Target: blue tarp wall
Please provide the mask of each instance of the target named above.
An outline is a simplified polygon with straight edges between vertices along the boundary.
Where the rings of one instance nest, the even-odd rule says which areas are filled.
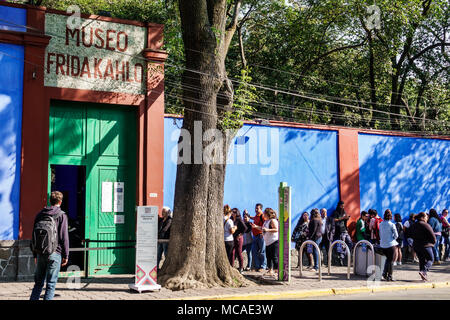
[[[361,210],[372,208],[376,209],[381,217],[388,207],[394,213],[400,213],[404,219],[411,213],[428,212],[430,208],[435,208],[439,213],[450,204],[450,141],[446,140],[388,136],[367,134],[358,134],[359,153]]]
[[[0,43],[0,146],[0,240],[18,240],[19,224],[20,179],[21,140],[21,132],[22,110],[24,58],[24,50],[23,46]],[[0,20],[0,29],[7,30],[22,31],[26,31],[24,27],[19,27],[16,25],[26,25],[26,12],[24,9],[0,6],[0,17],[4,20],[11,21],[11,24]]]
[[[287,182],[292,188],[292,223],[294,228],[302,212],[306,211],[310,212],[312,208],[326,208],[330,214],[339,200],[338,179],[337,131],[330,131],[292,128],[244,125],[238,132],[231,144],[228,156],[235,162],[227,164],[225,181],[224,202],[241,210],[247,209],[252,216],[254,212],[255,203],[262,203],[264,207],[272,207],[278,213],[278,189],[280,182]],[[173,118],[165,118],[164,165],[164,205],[173,208],[175,182],[176,176],[176,160],[177,146],[182,120]]]

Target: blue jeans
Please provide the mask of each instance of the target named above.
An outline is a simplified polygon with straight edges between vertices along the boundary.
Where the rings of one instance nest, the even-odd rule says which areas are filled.
[[[433,263],[434,257],[433,249],[432,247],[428,247],[424,248],[425,247],[419,247],[421,248],[414,247],[414,251],[415,251],[419,260],[419,270],[425,274],[426,275],[429,270],[430,270]]]
[[[157,269],[161,268],[159,267],[162,256],[163,252],[164,253],[164,257],[167,258],[168,247],[168,243],[166,242],[162,243],[158,243],[157,252]]]
[[[243,252],[246,251],[247,255],[247,261],[248,259],[247,268],[251,268],[252,266],[252,243],[250,243],[243,246]]]
[[[262,269],[266,269],[267,264],[265,251],[266,251],[264,239],[262,235],[263,234],[253,237],[252,248],[252,264],[253,268],[258,269],[256,270]]]
[[[45,255],[37,254],[37,264],[34,277],[35,283],[29,300],[39,300],[45,281],[46,283],[46,288],[44,298],[44,300],[52,300],[54,296],[55,289],[58,278],[58,274],[60,270],[62,257],[59,253],[54,253],[50,255]]]
[[[321,264],[320,257],[319,253],[315,247],[314,245],[313,247],[314,265],[314,269],[317,270],[320,262]],[[313,241],[319,246],[320,249],[321,240],[322,242],[322,237],[321,237],[316,240]]]
[[[435,235],[436,239],[436,242],[433,248],[434,258],[435,261],[439,261],[440,260],[439,243],[440,245],[441,235]]]

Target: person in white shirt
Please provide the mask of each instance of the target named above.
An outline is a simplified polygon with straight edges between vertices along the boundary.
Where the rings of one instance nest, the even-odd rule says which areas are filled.
[[[323,208],[320,210],[320,214],[322,219],[322,225],[321,230],[322,236],[322,240],[319,246],[320,250],[325,250],[325,254],[321,255],[323,256],[323,264],[326,265],[328,264],[328,261],[324,261],[328,259],[329,240],[328,237],[326,230],[327,230],[327,221],[329,220],[327,217],[327,209]]]
[[[225,205],[224,208],[224,235],[225,247],[227,255],[228,258],[231,266],[233,266],[234,261],[232,261],[232,255],[234,244],[234,240],[233,233],[235,232],[237,228],[234,224],[232,219],[231,218],[232,211],[229,205]]]
[[[277,274],[278,266],[278,250],[279,246],[278,239],[278,222],[276,212],[270,208],[266,208],[264,211],[264,223],[262,228],[264,240],[266,245],[266,254],[268,271],[267,274],[272,276]]]
[[[383,274],[382,273],[383,278],[387,281],[394,281],[392,276],[393,270],[393,260],[395,252],[395,249],[398,244],[396,240],[398,238],[398,234],[397,229],[394,223],[392,223],[392,215],[391,210],[387,209],[384,214],[384,218],[379,227],[380,245],[386,257]]]

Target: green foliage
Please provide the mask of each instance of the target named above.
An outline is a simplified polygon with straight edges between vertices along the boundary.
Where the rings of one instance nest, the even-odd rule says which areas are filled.
[[[249,119],[249,117],[255,109],[252,104],[258,101],[258,98],[256,93],[256,89],[251,83],[252,79],[250,75],[250,68],[245,68],[241,70],[241,75],[237,77],[240,82],[237,88],[234,93],[234,98],[233,102],[232,111],[227,111],[223,113],[220,118],[219,126],[223,129],[239,129],[243,124],[243,120]]]
[[[261,114],[273,119],[385,129],[446,133],[450,132],[450,59],[449,46],[428,48],[439,39],[448,39],[448,23],[450,16],[450,5],[448,0],[269,0],[243,0],[240,15],[239,27],[241,28],[246,62],[252,69],[252,78],[242,63],[241,54],[236,33],[227,56],[226,67],[229,77],[238,79],[241,83],[235,83],[233,110],[223,114],[222,126],[238,128],[242,120]],[[168,51],[169,57],[165,67],[165,92],[166,112],[183,114],[181,77],[182,78],[185,50],[183,43],[177,1],[162,0],[44,0],[42,5],[64,10],[71,4],[78,4],[84,13],[96,13],[100,10],[110,11],[113,17],[165,24],[164,49]],[[375,29],[368,29],[369,14],[368,7],[375,4],[380,8],[380,25]],[[274,89],[268,90],[255,87],[251,83],[260,84]],[[393,127],[394,115],[399,115],[398,127]],[[282,92],[293,92],[307,97],[296,96]],[[371,81],[370,66],[372,62],[373,77]],[[228,7],[233,4],[234,0],[227,0]],[[425,118],[434,121],[421,121]]]

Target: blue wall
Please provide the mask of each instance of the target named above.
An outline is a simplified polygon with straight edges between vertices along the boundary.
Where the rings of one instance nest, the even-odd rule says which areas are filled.
[[[0,44],[0,140],[0,240],[14,240],[18,238],[19,224],[20,179],[21,139],[22,99],[23,92],[24,50],[23,46],[4,44]]]
[[[0,29],[5,30],[10,30],[17,31],[26,32],[26,10],[21,8],[17,8],[5,6],[2,6],[0,1],[0,20]]]
[[[327,208],[330,214],[339,200],[337,150],[337,133],[333,131],[257,126],[244,125],[235,137],[244,136],[249,138],[239,138],[244,144],[236,143],[237,137],[233,141],[230,148],[230,159],[234,152],[234,164],[227,164],[225,183],[224,202],[243,211],[246,208],[253,216],[255,204],[259,202],[265,207],[273,207],[278,213],[278,189],[280,182],[287,182],[292,188],[292,223],[294,227],[303,210],[310,212],[312,208]],[[176,176],[176,163],[172,158],[176,153],[179,134],[182,123],[182,119],[165,118],[164,171],[164,205],[173,208],[175,180]],[[238,163],[239,148],[245,148],[245,159],[244,164]],[[256,146],[256,152],[251,153],[257,157],[251,157],[249,150]],[[259,143],[267,147],[267,153],[260,147]]]
[[[359,134],[358,140],[359,148],[361,210],[372,208],[376,209],[381,216],[388,207],[394,213],[399,213],[405,218],[412,212],[416,213],[434,208],[440,213],[443,208],[449,206],[450,196],[450,141],[443,140]]]

